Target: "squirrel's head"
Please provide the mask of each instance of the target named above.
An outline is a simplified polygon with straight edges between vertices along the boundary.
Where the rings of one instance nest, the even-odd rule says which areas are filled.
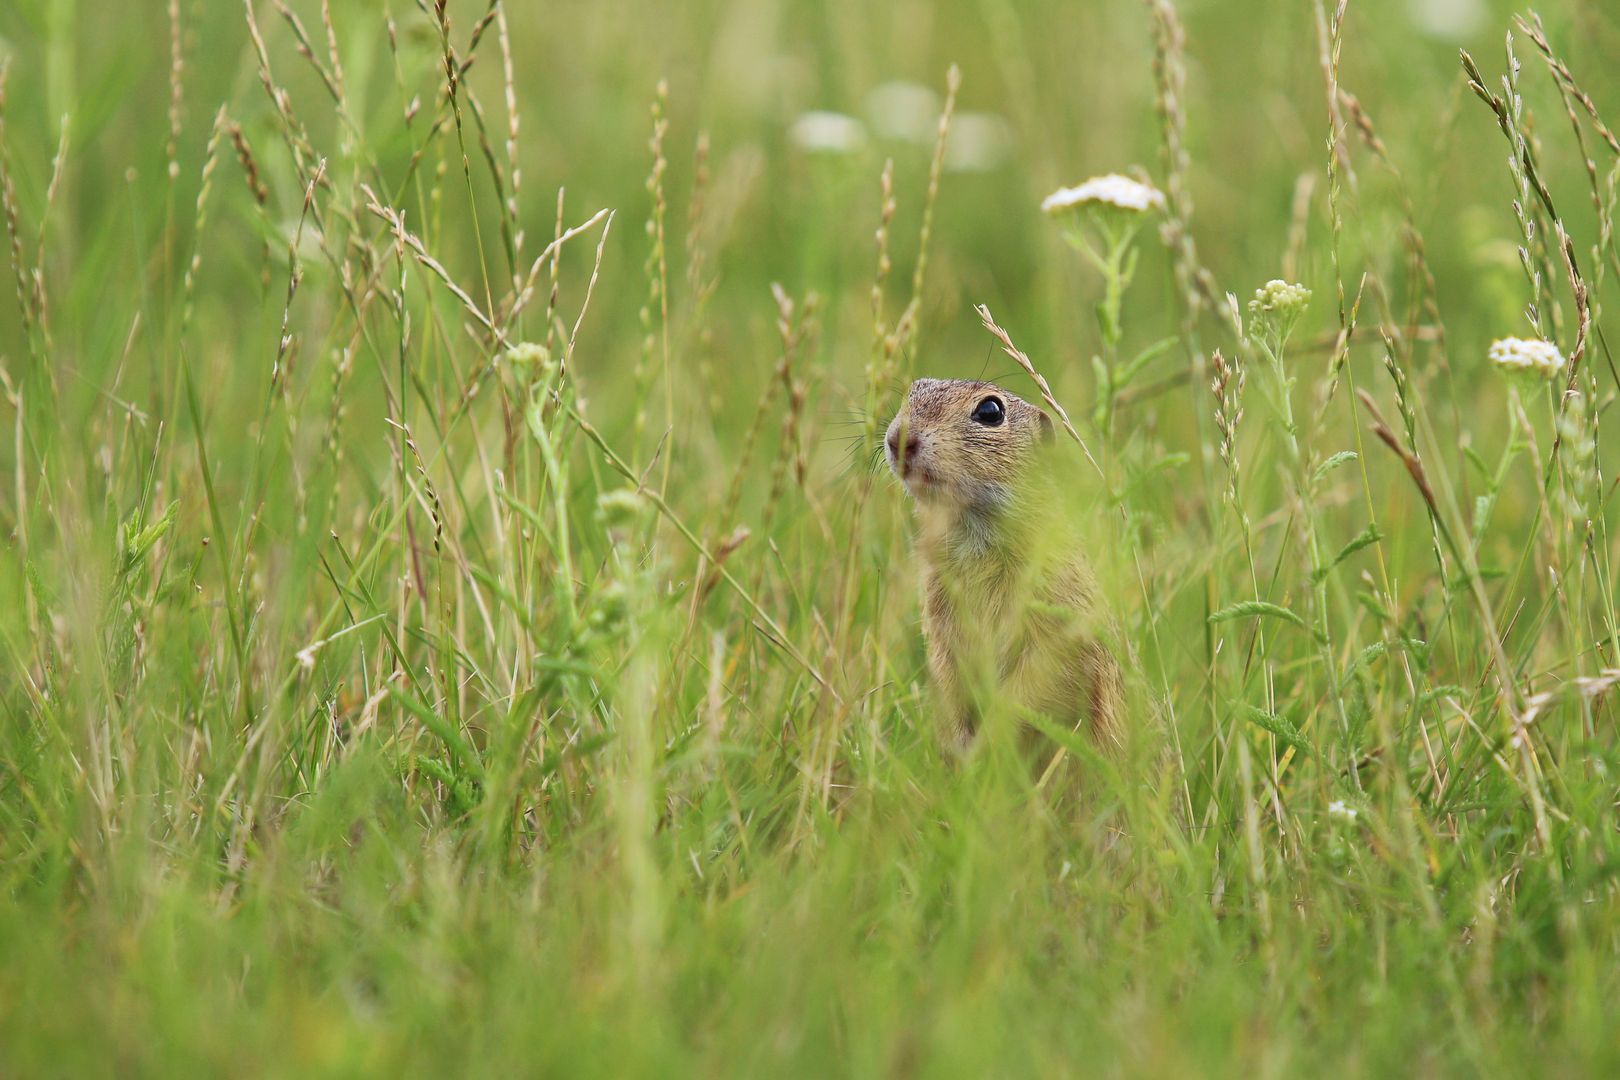
[[[912,383],[902,407],[886,431],[887,462],[915,499],[924,504],[954,505],[964,509],[993,510],[1006,505],[1021,474],[1054,432],[1051,420],[1042,410],[988,382],[920,379]]]

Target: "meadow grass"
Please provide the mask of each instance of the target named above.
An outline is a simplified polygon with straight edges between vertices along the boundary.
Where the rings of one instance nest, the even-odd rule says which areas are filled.
[[[1485,3],[1339,2],[558,4],[256,0],[94,10],[73,0],[18,0],[0,10],[0,200],[14,301],[0,306],[0,518],[9,542],[0,564],[0,1074],[986,1075],[1613,1074],[1619,1066],[1620,914],[1611,458],[1600,425],[1620,386],[1602,315],[1616,283],[1620,21],[1596,0],[1559,0],[1535,15]],[[1013,723],[991,723],[966,756],[942,747],[926,680],[903,493],[878,466],[879,437],[910,377],[991,377],[1062,418],[1061,458],[1131,679],[1127,748],[1111,755],[1059,728],[1069,783],[1032,774]],[[1125,171],[1164,193],[1147,213],[1039,210],[1050,190]],[[1544,378],[1487,360],[1493,340],[1551,341],[1563,365]]]

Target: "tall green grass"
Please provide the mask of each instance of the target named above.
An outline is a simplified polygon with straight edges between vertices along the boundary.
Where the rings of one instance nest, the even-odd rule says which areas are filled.
[[[1449,27],[1406,3],[883,4],[148,4],[130,11],[26,0],[0,10],[0,194],[15,301],[0,305],[4,558],[0,558],[0,1070],[8,1075],[412,1073],[1055,1074],[1612,1073],[1619,1064],[1615,686],[1620,681],[1605,416],[1620,386],[1602,318],[1615,283],[1617,22],[1600,4],[1567,0],[1535,16],[1461,2]],[[963,758],[941,747],[926,683],[903,494],[876,465],[877,439],[911,376],[993,377],[1030,401],[1049,393],[1074,423],[1065,458],[1133,683],[1130,750],[1106,757],[1060,731],[1074,783],[1041,786],[1000,724]],[[1094,267],[1070,243],[1096,224],[1039,212],[1053,187],[1133,167],[1167,198]],[[873,86],[903,76],[937,90],[921,131],[869,119],[865,141],[815,151],[795,123],[815,109],[861,114]],[[1548,339],[1569,361],[1554,381],[1506,375],[1486,359],[1492,340]],[[1294,319],[1255,291],[1274,278],[1310,288]],[[969,138],[1007,146],[961,170]]]

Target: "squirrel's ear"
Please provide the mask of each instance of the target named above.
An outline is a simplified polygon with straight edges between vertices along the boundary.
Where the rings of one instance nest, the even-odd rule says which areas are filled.
[[[1044,410],[1037,410],[1039,433],[1040,442],[1047,443],[1054,441],[1055,437],[1055,427],[1049,415]]]

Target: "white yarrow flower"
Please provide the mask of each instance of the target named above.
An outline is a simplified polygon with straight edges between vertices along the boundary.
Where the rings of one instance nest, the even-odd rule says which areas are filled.
[[[1136,213],[1162,208],[1166,205],[1163,194],[1152,186],[1119,174],[1109,174],[1092,178],[1077,186],[1061,188],[1047,197],[1041,204],[1042,211],[1048,214],[1058,214],[1068,210],[1088,206],[1104,206]]]
[[[845,114],[829,111],[811,111],[800,114],[790,127],[790,138],[800,149],[814,153],[848,154],[858,149],[866,142],[866,129],[858,119]]]
[[[645,497],[635,489],[626,487],[612,490],[600,494],[597,499],[597,517],[604,523],[610,526],[627,524],[639,519],[649,504]]]
[[[1336,800],[1330,803],[1327,810],[1329,817],[1343,820],[1349,822],[1354,822],[1358,815],[1358,810],[1342,800]]]
[[[880,137],[921,143],[932,143],[936,135],[942,107],[938,94],[929,87],[914,82],[892,81],[876,86],[865,98],[865,115]]]
[[[1483,0],[1406,0],[1410,17],[1421,31],[1434,38],[1457,44],[1465,43],[1484,23],[1489,14]]]
[[[536,364],[549,362],[550,356],[544,345],[530,342],[522,342],[507,349],[504,356],[508,363],[519,364]]]
[[[1565,360],[1557,346],[1549,341],[1533,339],[1505,338],[1496,341],[1491,345],[1488,354],[1490,362],[1503,371],[1529,373],[1547,380],[1555,379],[1564,368]]]
[[[1248,307],[1252,315],[1292,315],[1302,311],[1311,298],[1311,290],[1304,286],[1279,279],[1273,279],[1257,290]]]
[[[961,112],[955,118],[946,147],[944,163],[946,170],[952,172],[982,172],[997,168],[1010,154],[1013,143],[1013,137],[1007,122],[998,114],[985,112]]]

